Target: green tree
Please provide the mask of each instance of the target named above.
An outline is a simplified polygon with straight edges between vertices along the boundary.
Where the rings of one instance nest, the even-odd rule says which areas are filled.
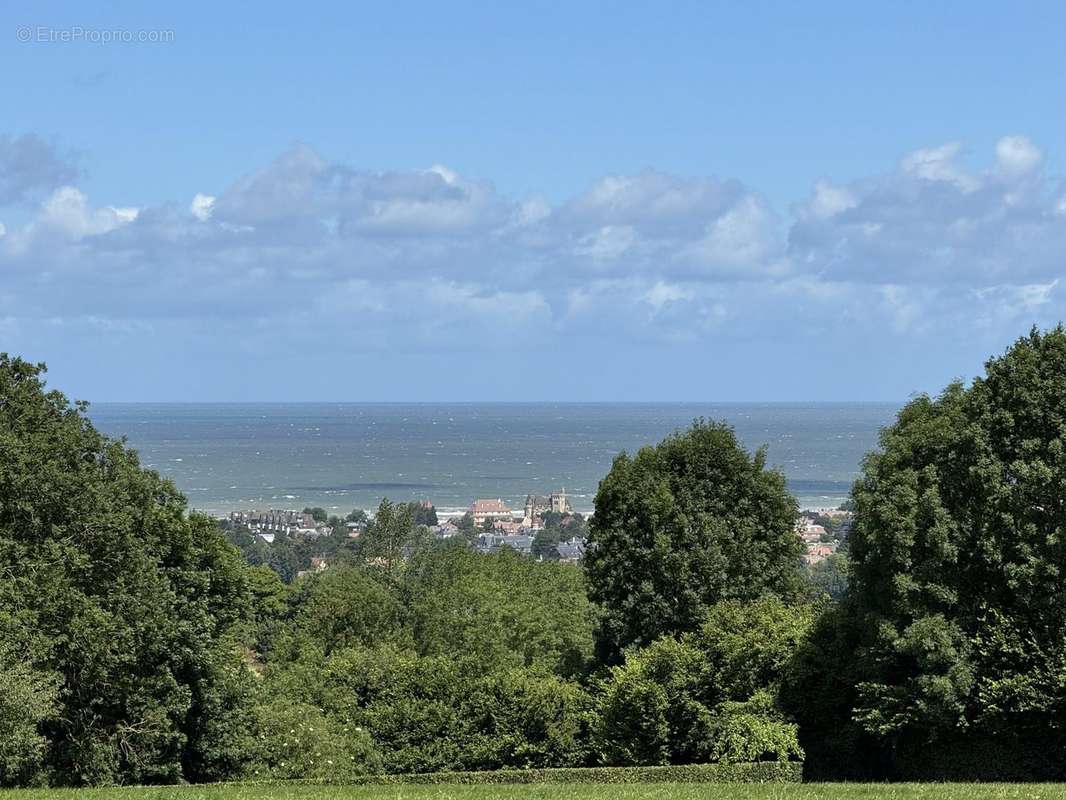
[[[699,632],[661,638],[647,648],[627,650],[624,664],[611,668],[602,686],[600,718],[596,737],[603,761],[614,764],[658,764],[721,761],[784,760],[803,758],[795,724],[778,708],[777,697],[783,673],[812,625],[816,609],[810,606],[789,606],[776,597],[764,597],[755,602],[723,601],[710,609]]]
[[[405,583],[417,651],[425,655],[474,656],[486,670],[507,666],[535,666],[567,675],[582,671],[591,657],[594,611],[587,598],[581,569],[571,565],[538,563],[507,548],[496,554],[480,555],[460,546],[446,546],[425,551],[414,563]]]
[[[0,616],[17,620],[20,630],[33,632],[27,648],[30,668],[57,677],[56,714],[42,728],[50,743],[46,766],[60,781],[74,783],[161,782],[212,777],[229,745],[229,728],[204,724],[217,710],[213,699],[233,695],[220,683],[236,649],[232,635],[249,611],[244,564],[211,519],[186,513],[185,498],[154,472],[140,468],[135,452],[97,432],[85,415],[85,404],[70,405],[61,393],[44,389],[43,367],[0,354]]]
[[[439,524],[438,516],[435,507],[431,504],[427,504],[420,501],[412,501],[407,504],[414,524],[422,526],[433,527]]]
[[[751,455],[740,445],[732,429],[724,424],[698,420],[688,431],[671,436],[657,446],[642,448],[634,458],[621,453],[598,488],[585,562],[590,597],[603,611],[597,638],[600,655],[609,663],[617,663],[625,646],[645,646],[662,635],[697,630],[709,607],[723,598],[750,600],[768,593],[795,594],[801,585],[799,562],[801,542],[796,532],[797,505],[779,471],[766,468],[763,448]]]
[[[33,668],[4,647],[0,647],[0,759],[0,787],[30,785],[41,782],[48,741],[43,733],[45,723],[55,718],[58,683],[57,677]]]
[[[359,552],[365,562],[379,568],[389,577],[395,577],[399,571],[410,547],[416,542],[418,533],[411,516],[410,507],[405,504],[397,506],[385,498],[381,502],[373,520],[359,539]]]
[[[827,596],[834,600],[840,600],[844,595],[848,583],[849,565],[847,555],[842,553],[833,553],[823,560],[808,567],[807,573],[811,584],[811,592],[813,596]]]
[[[936,398],[917,396],[882,434],[879,451],[869,455],[853,491],[855,517],[850,536],[851,578],[843,606],[826,621],[797,662],[791,696],[816,762],[835,767],[852,762],[877,764],[879,776],[984,777],[1066,777],[1066,594],[1061,590],[1066,548],[1066,334],[1060,326],[1044,334],[1035,329],[986,365],[985,373],[967,387],[955,382]],[[835,754],[818,748],[819,741],[832,742]]]
[[[290,619],[284,633],[295,640],[288,646],[304,646],[312,642],[324,656],[343,648],[358,645],[370,646],[388,641],[403,641],[405,637],[403,606],[395,594],[380,576],[376,576],[361,567],[344,566],[306,577],[297,583],[290,605]]]
[[[317,523],[325,523],[328,519],[328,514],[325,509],[318,507],[305,507],[302,513],[311,515],[312,519]]]

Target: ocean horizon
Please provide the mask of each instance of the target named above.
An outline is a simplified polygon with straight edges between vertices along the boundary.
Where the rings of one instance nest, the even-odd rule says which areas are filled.
[[[397,501],[430,500],[442,514],[456,514],[478,497],[500,498],[519,509],[527,494],[566,489],[576,512],[590,512],[597,486],[620,451],[634,452],[690,425],[698,416],[730,423],[749,450],[766,445],[769,463],[782,469],[802,508],[835,507],[846,499],[864,454],[876,446],[879,429],[890,423],[903,402],[817,402],[783,401],[737,403],[647,402],[416,402],[331,403],[327,402],[93,403],[87,413],[102,432],[124,438],[140,452],[142,463],[174,481],[194,509],[217,515],[244,509],[323,507],[331,513],[346,513],[355,508],[374,509],[384,496]]]

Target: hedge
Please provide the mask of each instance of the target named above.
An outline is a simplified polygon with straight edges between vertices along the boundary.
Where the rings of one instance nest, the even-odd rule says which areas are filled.
[[[362,785],[423,784],[481,784],[574,783],[607,784],[670,783],[778,783],[801,782],[803,767],[802,762],[758,762],[726,764],[720,763],[667,766],[518,769],[472,772],[450,772],[370,775],[355,779],[353,783]]]

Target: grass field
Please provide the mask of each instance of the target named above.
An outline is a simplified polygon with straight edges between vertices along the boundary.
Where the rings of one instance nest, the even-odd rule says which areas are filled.
[[[498,797],[507,800],[641,800],[645,798],[667,798],[671,800],[869,800],[888,797],[893,800],[980,800],[984,798],[999,800],[1066,800],[1066,784],[815,784],[660,784],[618,785],[558,784],[502,785],[374,786],[234,785],[66,790],[26,790],[0,791],[0,800],[182,800],[372,800],[491,800]]]

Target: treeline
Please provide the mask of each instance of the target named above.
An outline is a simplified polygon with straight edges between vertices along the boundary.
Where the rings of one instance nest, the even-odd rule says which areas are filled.
[[[229,542],[239,549],[246,562],[254,566],[267,565],[287,583],[294,581],[298,575],[311,569],[316,558],[323,559],[331,566],[363,564],[378,545],[377,536],[383,525],[391,525],[402,539],[404,550],[409,554],[433,535],[431,529],[438,525],[437,509],[418,500],[395,504],[386,498],[372,519],[363,509],[356,509],[344,517],[330,516],[321,508],[304,509],[329,529],[325,534],[289,534],[278,530],[269,542],[245,525],[223,519],[220,524]],[[531,550],[532,556],[540,560],[559,561],[558,544],[571,538],[584,539],[588,536],[588,523],[582,515],[575,513],[545,512],[542,516],[543,527],[535,533]],[[455,520],[456,540],[472,546],[480,534],[492,530],[491,522],[479,530],[468,512]],[[347,526],[354,522],[358,527],[353,531]]]
[[[1066,333],[1060,328],[1022,338],[975,382],[908,403],[867,460],[853,492],[854,520],[835,592],[816,590],[801,565],[796,503],[762,451],[746,452],[727,425],[704,421],[632,456],[620,454],[599,487],[584,568],[502,553],[478,556],[462,537],[437,543],[414,521],[411,506],[385,503],[357,541],[345,538],[343,563],[288,584],[274,564],[249,565],[214,522],[186,512],[184,499],[121,444],[97,434],[79,407],[43,387],[41,367],[0,356],[0,785],[130,783],[297,777],[341,781],[366,773],[606,765],[803,760],[809,776],[842,778],[1063,778],[1066,701],[1066,439]]]

